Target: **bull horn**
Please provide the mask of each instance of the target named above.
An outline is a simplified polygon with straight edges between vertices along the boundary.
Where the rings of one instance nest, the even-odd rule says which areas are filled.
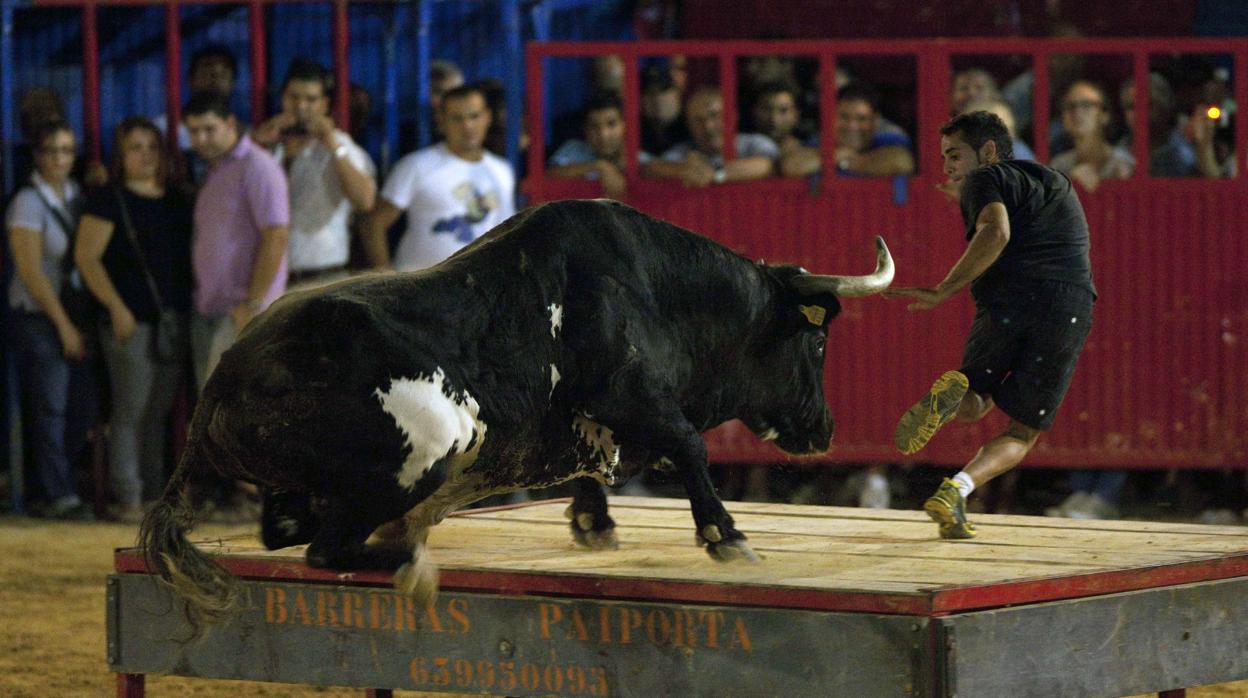
[[[877,235],[875,239],[877,251],[877,266],[874,273],[864,276],[844,276],[808,274],[796,277],[791,280],[792,287],[799,295],[806,296],[822,293],[831,293],[841,298],[860,297],[880,293],[890,285],[894,277],[895,270],[893,260],[883,239]]]

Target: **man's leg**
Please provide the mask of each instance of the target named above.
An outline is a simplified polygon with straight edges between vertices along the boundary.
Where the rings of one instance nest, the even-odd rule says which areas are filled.
[[[924,509],[939,525],[940,537],[950,539],[964,539],[974,537],[977,533],[966,517],[965,506],[966,498],[975,488],[1010,470],[1020,463],[1037,441],[1041,431],[1012,420],[1004,432],[986,443],[964,469],[952,478],[946,479],[934,495],[925,502]]]

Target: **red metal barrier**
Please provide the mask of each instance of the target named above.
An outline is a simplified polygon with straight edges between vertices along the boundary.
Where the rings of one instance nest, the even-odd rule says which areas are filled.
[[[1095,310],[1094,328],[1058,422],[1027,459],[1031,465],[1146,467],[1248,466],[1248,406],[1242,395],[1248,364],[1248,232],[1248,178],[1218,181],[1153,179],[1140,166],[1134,179],[1106,182],[1094,193],[1080,192],[1092,232],[1094,276],[1102,296]],[[964,41],[728,43],[532,44],[528,54],[531,124],[542,124],[542,57],[622,52],[626,57],[679,53],[719,55],[797,53],[822,57],[821,73],[839,53],[913,53],[918,59],[920,176],[907,179],[907,203],[894,203],[893,180],[826,177],[819,191],[812,192],[804,181],[779,179],[694,190],[648,180],[630,180],[628,204],[714,238],[751,257],[796,263],[824,273],[864,273],[872,267],[871,236],[884,235],[898,262],[897,284],[935,284],[965,248],[959,212],[933,187],[939,178],[938,126],[946,117],[951,53],[1120,52],[1146,56],[1163,50],[1234,54],[1236,96],[1242,105],[1248,80],[1248,47],[1200,40],[1095,40],[1036,42],[972,40]],[[890,443],[896,418],[941,371],[957,365],[973,309],[966,294],[931,313],[907,313],[904,302],[873,298],[849,301],[831,328],[826,376],[827,397],[838,422],[834,444],[825,461],[894,462],[903,460]],[[922,453],[921,461],[961,465],[1005,420],[998,413],[979,424],[950,427]],[[722,462],[768,462],[785,457],[732,422],[711,434],[712,459]],[[534,128],[526,190],[537,200],[600,195],[596,184],[543,178],[541,128]],[[1236,151],[1243,172],[1248,121],[1242,108],[1236,119]],[[630,148],[636,148],[637,109],[626,108]],[[833,131],[824,119],[825,144]]]

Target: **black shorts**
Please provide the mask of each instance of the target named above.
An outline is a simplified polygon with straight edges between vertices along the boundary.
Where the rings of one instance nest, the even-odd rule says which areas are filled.
[[[1051,428],[1057,411],[1070,385],[1076,364],[1091,328],[1093,295],[1083,288],[1055,282],[1039,284],[1036,291],[1025,298],[1011,298],[1008,304],[980,304],[967,340],[961,370],[969,379],[970,389],[983,396],[989,396],[1012,419],[1029,427],[1045,431]]]

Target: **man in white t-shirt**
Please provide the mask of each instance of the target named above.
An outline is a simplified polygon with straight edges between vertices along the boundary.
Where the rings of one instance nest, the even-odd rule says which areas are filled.
[[[445,141],[407,155],[398,161],[383,186],[380,199],[365,225],[365,241],[370,261],[375,266],[391,266],[401,271],[413,271],[436,265],[513,214],[515,177],[511,167],[506,161],[486,151],[484,145],[491,118],[484,93],[475,85],[465,85],[444,93],[436,117]],[[391,263],[386,242],[386,231],[405,210],[407,215],[407,227]]]
[[[334,75],[320,64],[304,59],[295,59],[289,68],[282,90],[282,111],[259,126],[252,135],[254,141],[271,149],[287,173],[290,200],[289,271],[287,288],[328,283],[346,277],[350,246],[350,218],[352,211],[370,211],[376,198],[375,168],[371,159],[345,132],[337,129],[330,115],[330,99],[334,89]]]

